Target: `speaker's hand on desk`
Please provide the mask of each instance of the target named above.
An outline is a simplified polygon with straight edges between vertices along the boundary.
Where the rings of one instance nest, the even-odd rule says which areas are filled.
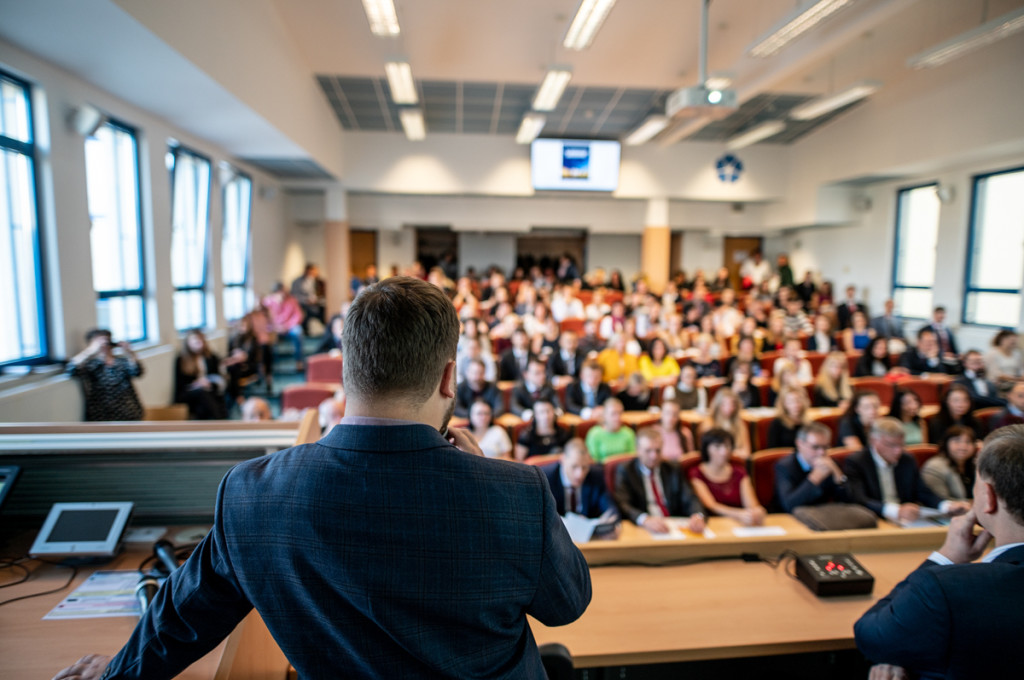
[[[112,657],[94,654],[85,656],[80,659],[71,666],[61,671],[52,680],[98,680],[102,675]]]

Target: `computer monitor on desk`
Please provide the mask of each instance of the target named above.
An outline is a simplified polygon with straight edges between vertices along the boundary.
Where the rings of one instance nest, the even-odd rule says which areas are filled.
[[[0,466],[0,512],[2,510],[5,500],[11,491],[20,471],[18,466],[8,465],[10,466]]]

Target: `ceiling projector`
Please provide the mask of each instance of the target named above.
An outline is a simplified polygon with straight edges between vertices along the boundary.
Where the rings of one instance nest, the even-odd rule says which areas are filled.
[[[737,95],[734,90],[724,89],[710,89],[700,85],[677,90],[669,95],[666,101],[666,115],[670,117],[684,117],[701,116],[719,119],[726,117],[737,110]]]

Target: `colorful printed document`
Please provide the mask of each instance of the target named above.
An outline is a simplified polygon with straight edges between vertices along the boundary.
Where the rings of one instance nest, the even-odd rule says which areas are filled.
[[[140,616],[140,608],[134,591],[140,579],[139,571],[130,571],[97,571],[45,616],[43,620],[61,620],[93,618],[119,617],[123,616],[136,617]]]

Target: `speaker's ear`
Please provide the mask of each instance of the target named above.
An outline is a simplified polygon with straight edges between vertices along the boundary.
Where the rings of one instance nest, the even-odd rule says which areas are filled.
[[[83,104],[76,107],[72,108],[69,114],[69,127],[75,132],[84,137],[90,137],[94,135],[101,126],[107,122],[108,117],[91,105]]]

